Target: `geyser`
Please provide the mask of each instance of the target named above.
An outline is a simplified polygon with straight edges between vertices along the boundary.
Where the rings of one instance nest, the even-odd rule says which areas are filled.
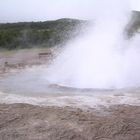
[[[140,39],[139,35],[136,36],[128,40],[125,37],[124,32],[125,28],[128,23],[130,14],[131,12],[129,7],[127,1],[115,0],[105,0],[103,1],[99,0],[95,2],[94,10],[90,11],[89,17],[92,17],[93,22],[93,26],[88,28],[90,29],[84,33],[87,34],[82,36],[68,44],[56,59],[52,63],[50,67],[48,68],[46,76],[47,81],[51,84],[55,84],[63,86],[78,88],[103,88],[107,89],[118,88],[122,88],[135,87],[140,86],[140,52],[139,43]]]

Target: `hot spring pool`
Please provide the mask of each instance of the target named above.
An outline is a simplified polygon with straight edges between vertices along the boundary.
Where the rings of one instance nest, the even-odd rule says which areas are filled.
[[[136,105],[140,105],[140,88],[136,88],[118,89],[80,89],[65,87],[60,86],[56,85],[49,85],[44,75],[45,69],[46,68],[42,66],[40,67],[34,67],[25,69],[18,72],[10,73],[5,74],[0,76],[0,103],[26,103],[35,105],[52,106],[76,106],[81,107],[79,106],[91,107],[106,106],[120,104]]]

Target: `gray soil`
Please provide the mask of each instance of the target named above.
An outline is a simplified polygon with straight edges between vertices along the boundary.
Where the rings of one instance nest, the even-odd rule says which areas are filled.
[[[140,106],[128,106],[124,105],[114,106],[107,108],[102,107],[100,111],[92,108],[86,109],[77,108],[71,107],[58,107],[54,106],[50,107],[42,107],[25,104],[0,104],[0,140],[140,140]],[[7,72],[12,69],[24,68],[27,65],[31,66],[32,65],[42,64],[43,61],[47,61],[48,57],[39,58],[38,54],[45,51],[41,50],[34,51],[30,50],[24,50],[19,52],[5,52],[0,53],[0,74]]]
[[[67,107],[44,107],[34,106],[26,104],[10,104],[12,105],[0,104],[0,139],[3,140],[140,140],[140,107],[134,106],[113,106],[109,108],[105,108],[97,112],[96,110],[92,109],[85,110],[77,108]]]
[[[43,48],[39,48],[41,49],[35,48],[37,49],[25,49],[21,50],[5,51],[0,51],[0,74],[2,74],[6,72],[6,73],[10,71],[10,70],[21,69],[29,66],[29,67],[33,65],[41,65],[48,62],[50,58],[51,60],[52,58],[52,52],[53,52],[55,48],[53,49]]]

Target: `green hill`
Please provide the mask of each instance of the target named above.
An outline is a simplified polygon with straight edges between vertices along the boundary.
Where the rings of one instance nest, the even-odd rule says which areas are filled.
[[[140,25],[140,12],[138,11],[133,11],[131,17],[129,24],[128,22],[127,31],[128,37],[132,37],[134,34],[139,33]]]
[[[36,46],[51,47],[57,45],[61,45],[65,43],[70,39],[73,38],[79,34],[80,28],[80,27],[86,23],[86,21],[79,20],[73,19],[60,19],[55,21],[35,22],[28,22],[12,23],[0,24],[0,48],[10,49],[36,47]]]
[[[81,28],[80,27],[89,23],[88,21],[72,19],[60,19],[58,20],[53,21],[37,22],[28,22],[12,23],[0,24],[0,49],[18,49],[22,48],[41,47],[52,47],[58,45],[62,45],[68,41],[69,40],[75,37],[82,31],[84,31],[84,27],[83,29]],[[140,12],[134,11],[132,13],[132,17],[127,27],[126,26],[127,35],[129,38],[133,36],[135,33],[139,32],[140,24]]]

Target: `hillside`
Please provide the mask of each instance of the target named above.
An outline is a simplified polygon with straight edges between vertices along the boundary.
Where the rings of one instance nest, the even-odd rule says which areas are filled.
[[[57,45],[61,45],[65,43],[76,36],[81,32],[81,28],[80,27],[88,23],[88,21],[72,19],[60,19],[58,20],[53,21],[37,22],[28,22],[12,23],[0,24],[0,49],[18,49],[22,48],[41,47],[52,47]],[[129,38],[133,36],[136,32],[139,32],[140,24],[140,12],[134,11],[132,13],[132,17],[126,29],[127,33],[127,35]]]
[[[55,21],[35,22],[30,22],[12,23],[0,24],[0,48],[12,49],[21,48],[26,48],[40,46],[47,47],[51,47],[56,45],[60,45],[64,43],[68,40],[74,37],[79,34],[79,30],[76,30],[82,25],[86,23],[86,21],[79,20],[73,19],[60,19]]]
[[[131,17],[130,21],[127,27],[127,32],[129,37],[132,37],[135,33],[139,33],[140,23],[140,12],[136,11],[133,11]]]

